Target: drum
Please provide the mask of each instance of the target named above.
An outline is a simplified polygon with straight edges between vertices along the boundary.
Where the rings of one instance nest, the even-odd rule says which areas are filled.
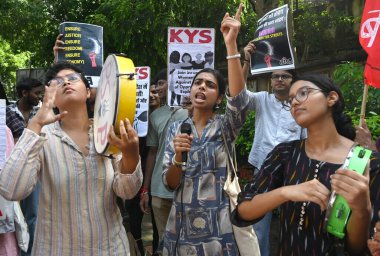
[[[115,147],[109,145],[107,137],[112,125],[114,126],[115,134],[119,135],[119,124],[121,120],[129,119],[133,126],[136,104],[136,87],[135,68],[132,60],[122,55],[117,55],[113,54],[108,56],[104,64],[100,77],[95,103],[94,112],[94,141],[96,150],[99,154],[110,155],[119,153],[119,150]]]

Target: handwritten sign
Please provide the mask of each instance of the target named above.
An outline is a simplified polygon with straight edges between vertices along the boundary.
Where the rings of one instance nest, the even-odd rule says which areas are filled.
[[[136,67],[135,72],[137,76],[136,79],[136,110],[134,122],[133,124],[134,128],[137,132],[139,137],[143,137],[147,135],[148,128],[149,108],[149,104],[150,82],[150,67],[145,66],[143,67]]]

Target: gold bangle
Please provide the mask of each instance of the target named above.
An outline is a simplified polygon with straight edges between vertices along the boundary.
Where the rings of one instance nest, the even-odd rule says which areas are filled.
[[[180,168],[186,165],[186,162],[177,162],[175,159],[176,155],[175,153],[172,159],[172,164],[177,167],[181,167]]]

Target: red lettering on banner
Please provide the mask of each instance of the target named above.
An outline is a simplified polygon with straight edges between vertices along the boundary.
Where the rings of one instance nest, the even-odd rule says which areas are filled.
[[[189,39],[188,42],[189,43],[194,43],[194,37],[198,34],[199,30],[193,30],[193,32],[192,32],[189,30],[184,30],[185,34],[187,34]]]
[[[203,30],[195,29],[177,29],[179,30],[174,29],[170,29],[170,34],[169,43],[211,43],[213,39],[212,36],[212,31],[208,29]]]
[[[107,130],[108,126],[108,123],[104,124],[101,128],[100,126],[97,131],[98,137],[97,136],[97,141],[98,143],[100,138],[100,140],[101,145],[103,145],[107,142],[108,128]]]
[[[148,73],[148,68],[144,67],[142,68],[136,68],[135,71],[138,76],[138,79],[147,79],[149,74]]]
[[[183,30],[181,29],[177,30],[177,31],[173,29],[171,29],[170,32],[170,42],[172,43],[176,41],[180,42],[178,43],[183,43],[182,39],[179,36],[179,34],[181,34]]]
[[[204,30],[200,31],[200,37],[204,39],[200,39],[199,42],[202,43],[210,43],[212,41],[211,32],[210,30]]]

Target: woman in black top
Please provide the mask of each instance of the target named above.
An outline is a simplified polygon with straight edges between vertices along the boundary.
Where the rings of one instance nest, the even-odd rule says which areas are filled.
[[[280,255],[336,255],[339,251],[333,245],[343,244],[343,250],[352,254],[362,255],[366,248],[366,242],[370,234],[370,227],[372,209],[377,213],[380,196],[378,192],[380,183],[379,174],[380,165],[377,152],[371,159],[370,167],[364,175],[345,169],[339,169],[343,163],[354,142],[355,133],[351,121],[343,114],[344,102],[340,89],[329,78],[319,75],[312,74],[299,77],[291,86],[288,102],[283,106],[288,108],[299,125],[308,129],[308,139],[279,144],[267,157],[256,179],[245,187],[239,198],[239,205],[233,216],[236,225],[249,225],[257,221],[268,212],[280,206]],[[323,230],[323,224],[329,196],[333,189],[346,200],[351,210],[351,215],[347,224],[346,237],[337,243],[335,237]],[[376,213],[372,222],[372,226],[378,217]]]

